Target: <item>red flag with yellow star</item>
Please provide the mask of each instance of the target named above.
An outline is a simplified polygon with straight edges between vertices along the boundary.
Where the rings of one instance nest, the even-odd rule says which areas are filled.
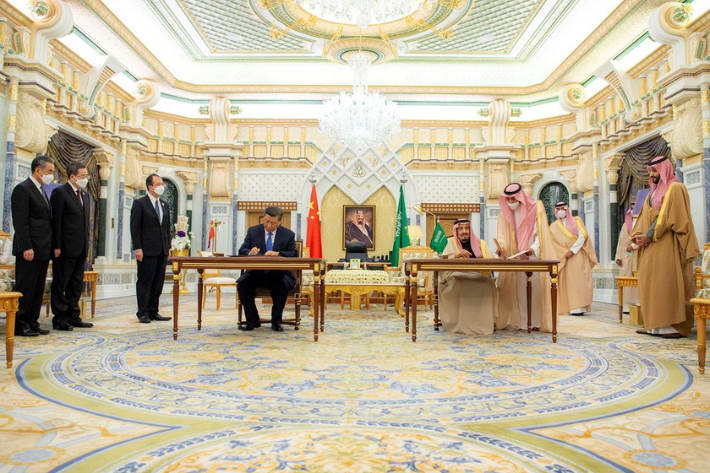
[[[322,258],[321,228],[320,225],[320,215],[319,211],[315,184],[313,185],[309,204],[309,210],[307,226],[306,247],[310,248],[310,257],[315,258]]]

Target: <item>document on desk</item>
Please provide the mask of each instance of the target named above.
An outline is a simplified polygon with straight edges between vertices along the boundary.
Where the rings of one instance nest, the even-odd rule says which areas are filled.
[[[522,255],[527,253],[528,250],[524,250],[522,251],[517,253],[507,258],[508,259],[513,259],[518,257]]]

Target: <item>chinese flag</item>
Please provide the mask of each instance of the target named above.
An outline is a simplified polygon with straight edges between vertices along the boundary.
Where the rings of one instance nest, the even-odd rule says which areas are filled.
[[[320,225],[320,215],[319,211],[315,184],[313,184],[309,205],[309,210],[307,228],[306,247],[310,247],[310,257],[315,258],[322,258],[321,228]]]
[[[208,239],[208,249],[210,248],[212,240],[214,240],[215,236],[215,232],[214,219],[212,219],[210,225],[210,229]]]

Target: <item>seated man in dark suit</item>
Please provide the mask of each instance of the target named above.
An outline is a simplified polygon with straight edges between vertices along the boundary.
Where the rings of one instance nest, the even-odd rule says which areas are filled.
[[[260,326],[260,319],[255,302],[255,293],[257,288],[264,287],[270,287],[273,301],[271,319],[271,326],[274,331],[283,331],[282,324],[282,315],[287,299],[289,290],[295,288],[296,280],[291,271],[270,270],[266,271],[256,270],[247,270],[238,280],[238,294],[245,311],[246,324],[239,329],[250,331]],[[295,243],[295,233],[281,225],[283,210],[275,206],[265,208],[263,223],[249,228],[243,243],[239,250],[239,256],[254,256],[258,255],[271,256],[297,257],[298,253]]]

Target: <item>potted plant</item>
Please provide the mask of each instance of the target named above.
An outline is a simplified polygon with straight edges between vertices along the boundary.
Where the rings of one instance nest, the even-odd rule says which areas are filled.
[[[189,256],[191,247],[191,240],[193,237],[193,233],[188,231],[189,224],[187,216],[181,215],[177,217],[177,222],[174,224],[174,228],[171,232],[173,236],[171,242],[172,256]]]

